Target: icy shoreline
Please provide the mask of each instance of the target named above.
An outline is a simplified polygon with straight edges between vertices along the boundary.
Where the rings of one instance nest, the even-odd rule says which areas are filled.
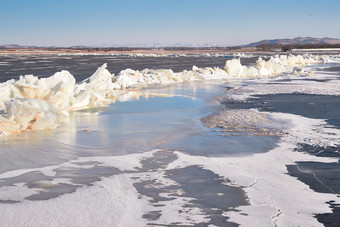
[[[313,71],[305,71],[302,67],[316,64],[340,62],[340,56],[312,55],[302,55],[292,56],[281,55],[271,57],[267,62],[260,57],[255,66],[246,67],[241,64],[239,59],[233,59],[226,62],[225,69],[215,68],[200,68],[193,66],[192,70],[175,73],[170,69],[161,69],[157,70],[149,69],[145,69],[141,71],[129,69],[123,70],[116,76],[108,71],[105,64],[98,68],[96,72],[90,77],[82,82],[77,84],[74,77],[67,71],[58,72],[48,78],[41,78],[31,75],[20,76],[19,80],[10,80],[0,84],[0,135],[19,134],[26,131],[36,131],[40,130],[53,129],[58,126],[58,119],[68,116],[72,110],[108,105],[131,91],[152,85],[166,84],[199,80],[224,79],[255,78],[266,78],[286,74],[312,75]]]

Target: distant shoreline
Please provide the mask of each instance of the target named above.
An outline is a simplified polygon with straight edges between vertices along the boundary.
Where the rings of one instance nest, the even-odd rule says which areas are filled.
[[[309,52],[313,53],[318,52],[327,52],[331,53],[338,52],[340,53],[340,48],[325,48],[303,49],[293,49],[289,51],[275,50],[261,50],[254,48],[244,48],[229,50],[225,48],[217,49],[219,48],[209,49],[204,48],[200,49],[181,49],[179,48],[175,50],[153,49],[134,49],[130,48],[126,50],[106,50],[105,48],[91,49],[79,49],[65,48],[52,50],[39,48],[35,49],[24,49],[0,49],[0,55],[64,55],[113,55],[136,54],[199,54],[204,54],[202,53],[211,54],[236,53],[294,53]]]
[[[16,49],[12,50],[0,50],[0,55],[3,54],[86,54],[98,54],[102,55],[119,54],[182,54],[209,53],[213,53],[211,54],[218,53],[228,53],[251,52],[259,52],[255,49],[249,50],[207,50],[206,49],[202,50],[160,50],[156,49],[144,50],[116,50],[112,51],[96,50],[78,50],[80,49],[74,50],[70,49],[52,50],[33,50],[19,49]]]

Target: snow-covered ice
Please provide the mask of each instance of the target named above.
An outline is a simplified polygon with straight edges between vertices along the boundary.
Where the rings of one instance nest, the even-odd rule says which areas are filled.
[[[24,225],[44,226],[47,222],[51,225],[64,225],[81,226],[100,225],[109,226],[113,224],[120,226],[170,225],[176,223],[183,225],[191,225],[201,223],[209,223],[211,218],[204,209],[194,206],[196,199],[184,194],[179,183],[169,178],[169,171],[178,170],[192,166],[199,166],[225,179],[225,184],[234,187],[241,187],[245,191],[249,205],[238,206],[236,210],[221,211],[228,221],[240,224],[244,226],[254,225],[269,226],[291,226],[298,225],[321,226],[313,216],[317,213],[325,213],[331,211],[325,201],[333,200],[340,203],[339,198],[334,194],[317,193],[295,178],[288,175],[286,165],[293,164],[298,161],[313,161],[329,163],[334,162],[334,158],[321,158],[298,152],[293,151],[299,142],[309,139],[310,144],[334,146],[339,143],[340,130],[329,128],[323,120],[311,119],[291,114],[267,113],[272,119],[284,119],[291,123],[286,136],[282,137],[278,147],[266,153],[258,154],[246,157],[214,157],[194,156],[177,151],[163,150],[156,150],[143,153],[109,157],[83,157],[58,165],[11,171],[0,174],[0,180],[4,181],[16,178],[25,174],[39,173],[51,179],[42,185],[28,187],[24,179],[11,186],[0,188],[1,200],[19,201],[18,203],[0,204],[1,222],[6,225]],[[58,174],[66,169],[76,169],[80,171],[90,170],[97,167],[107,167],[117,172],[102,177],[91,185],[81,185],[72,193],[63,194],[56,198],[36,201],[24,198],[41,193],[58,184],[74,185],[77,178],[71,175],[60,178]],[[145,187],[155,193],[145,194],[138,190],[136,184],[142,184],[147,182]],[[160,193],[163,188],[170,188],[170,191],[158,194],[162,199],[158,202],[152,197],[159,189]],[[160,152],[173,158],[167,162],[160,156],[156,156]],[[156,167],[146,167],[144,162],[150,159]],[[158,218],[147,219],[145,214],[159,214]],[[329,134],[333,134],[333,138],[328,138]]]
[[[88,129],[82,125],[66,134],[63,141],[57,133],[48,140],[39,141],[43,149],[62,154],[64,158],[59,157],[51,161],[44,156],[38,163],[19,168],[11,168],[0,173],[0,222],[5,226],[58,226],[106,226],[191,225],[200,224],[217,226],[225,221],[245,226],[322,226],[313,215],[332,212],[326,201],[340,202],[337,194],[315,192],[308,185],[289,175],[287,166],[306,161],[325,163],[336,163],[338,158],[318,157],[294,150],[301,144],[318,147],[338,147],[340,143],[340,130],[332,126],[324,119],[313,119],[289,113],[265,112],[255,109],[223,109],[211,114],[208,109],[210,115],[202,119],[206,126],[228,130],[252,131],[255,136],[278,136],[278,142],[274,148],[258,153],[241,156],[229,155],[210,156],[196,155],[186,151],[167,148],[146,151],[142,149],[131,152],[114,153],[123,143],[111,143],[105,148],[102,141],[127,139],[132,132],[121,126],[137,122],[138,129],[133,132],[135,137],[141,137],[147,130],[144,125],[149,124],[158,129],[145,136],[150,138],[167,130],[151,125],[158,121],[155,117],[162,115],[167,119],[166,111],[156,114],[146,113],[152,120],[148,123],[138,112],[128,113],[136,120],[128,122],[131,118],[120,118],[121,125],[111,125],[105,122],[100,127],[97,121],[111,117],[118,119],[119,115],[94,117],[90,119],[95,127]],[[31,75],[21,76],[18,81],[12,80],[0,84],[0,130],[2,134],[19,134],[25,131],[53,129],[64,119],[77,118],[75,110],[106,106],[118,100],[123,101],[156,95],[158,85],[174,84],[181,82],[212,80],[238,80],[226,90],[227,100],[240,100],[245,102],[259,94],[318,94],[339,96],[340,81],[334,73],[311,73],[312,65],[339,62],[339,56],[306,55],[302,56],[273,56],[266,61],[260,58],[255,65],[245,66],[237,59],[227,61],[224,69],[194,67],[190,70],[176,73],[169,69],[149,69],[141,70],[125,69],[115,76],[108,71],[105,64],[86,80],[76,84],[74,77],[68,71],[61,71],[48,78],[41,78]],[[190,128],[190,132],[182,133],[185,129],[178,119],[186,122],[190,116],[201,132],[211,132],[199,124],[199,115],[194,115],[191,108],[187,118],[175,118],[177,122],[172,122],[174,130],[156,140],[152,140],[153,146],[166,146],[168,141],[194,136],[197,132]],[[25,137],[2,137],[3,152],[13,153]],[[28,156],[34,156],[33,148],[39,150],[39,146],[22,146],[20,155],[25,162]],[[220,191],[204,191],[207,185],[218,188],[223,186],[235,189],[231,195]],[[71,133],[92,139],[97,138],[101,146],[86,146],[81,139]],[[185,187],[186,182],[203,187],[199,196]],[[241,201],[223,209],[221,204],[235,196]],[[182,174],[191,168],[196,171],[189,172],[189,180],[185,179]],[[205,204],[207,198],[218,202],[210,206]],[[216,86],[211,86],[208,91],[216,92]],[[195,178],[197,173],[203,174],[203,178]],[[207,138],[218,135],[206,133]],[[160,96],[172,95],[159,92]],[[90,145],[98,141],[87,141]],[[205,182],[208,175],[212,178]],[[113,153],[104,153],[105,149]],[[125,134],[118,138],[118,133]],[[117,134],[109,134],[116,130]]]

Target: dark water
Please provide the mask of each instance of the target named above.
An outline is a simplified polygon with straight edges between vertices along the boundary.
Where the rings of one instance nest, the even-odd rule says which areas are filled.
[[[340,99],[338,96],[320,95],[293,94],[281,94],[279,95],[272,95],[256,96],[260,99],[256,100],[252,100],[253,107],[258,108],[263,111],[276,112],[290,113],[303,116],[310,118],[321,119],[325,119],[330,124],[340,129]]]
[[[193,65],[200,67],[224,67],[225,63],[228,58],[222,57],[215,58],[209,57],[140,57],[118,56],[107,56],[103,55],[97,56],[53,56],[36,55],[26,56],[22,55],[18,56],[14,55],[9,55],[5,56],[0,56],[0,82],[3,82],[13,78],[18,79],[20,75],[32,74],[36,76],[43,77],[51,76],[55,73],[62,70],[67,70],[75,77],[77,81],[81,81],[92,75],[101,64],[108,63],[108,70],[112,73],[117,74],[122,70],[129,68],[136,70],[142,70],[146,68],[153,69],[171,69],[175,72],[179,72],[185,70],[191,70]]]
[[[48,77],[61,70],[67,70],[75,77],[78,82],[87,78],[93,74],[102,64],[107,63],[108,65],[108,70],[116,75],[122,70],[129,68],[136,70],[151,69],[171,69],[175,72],[179,72],[185,70],[191,70],[194,65],[198,67],[216,67],[223,68],[226,61],[232,58],[232,56],[222,57],[132,57],[120,55],[118,56],[103,55],[93,56],[77,56],[37,55],[0,55],[0,83],[12,79],[18,79],[20,75],[32,74],[39,77]],[[256,56],[251,58],[245,58],[241,59],[241,64],[254,64],[257,60]]]
[[[333,127],[340,128],[340,97],[336,96],[320,95],[292,94],[277,94],[275,95],[259,95],[252,99],[248,100],[248,102],[227,101],[223,104],[229,108],[242,109],[256,108],[261,111],[289,113],[299,115],[310,118],[321,119],[325,119],[330,126]],[[333,157],[339,159],[333,163],[309,162],[299,162],[294,165],[288,165],[287,169],[290,175],[295,177],[306,184],[312,189],[317,192],[324,193],[331,193],[339,195],[340,191],[340,146],[331,147],[311,146],[307,144],[299,144],[295,150],[298,152],[302,152],[321,157]],[[340,209],[339,204],[335,204],[331,201],[328,201],[333,211],[332,213],[320,214],[316,215],[317,220],[327,226],[339,226],[340,220]]]
[[[177,197],[187,197],[192,199],[185,207],[199,207],[205,215],[209,216],[210,222],[203,224],[199,224],[196,226],[207,226],[211,224],[218,226],[238,226],[236,223],[228,222],[228,218],[221,215],[225,211],[231,211],[242,205],[249,205],[244,190],[236,186],[231,186],[229,180],[221,177],[214,173],[199,166],[196,165],[183,168],[165,171],[165,176],[177,183],[173,185],[156,185],[154,180],[145,180],[134,184],[135,187],[140,194],[146,195],[151,199],[151,203],[153,207],[163,206],[162,201],[169,201],[173,200]],[[171,151],[158,151],[154,156],[143,161],[143,166],[141,170],[146,171],[151,171],[166,167],[166,166],[177,158]],[[145,218],[152,222],[148,225],[153,225],[152,221],[157,219],[161,215],[161,211],[157,212],[153,211],[144,215]],[[184,226],[179,223],[173,223],[169,226]],[[171,196],[165,197],[161,195],[168,192]],[[178,194],[179,189],[185,193]]]
[[[332,163],[310,162],[297,162],[296,165],[288,165],[287,169],[290,175],[295,177],[306,184],[315,191],[322,193],[332,193],[338,195],[340,194],[340,161]],[[329,201],[327,202],[332,209],[332,213],[316,214],[315,216],[318,220],[326,226],[335,227],[339,226],[340,220],[340,209],[339,204],[337,204],[333,201]],[[304,150],[300,150],[301,152],[306,151]],[[324,150],[327,151],[327,149]]]
[[[331,66],[333,67],[322,68],[324,69],[319,69],[319,71],[334,72],[340,73],[340,66]]]

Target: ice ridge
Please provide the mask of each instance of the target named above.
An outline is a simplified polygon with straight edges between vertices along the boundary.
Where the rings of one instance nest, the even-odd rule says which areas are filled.
[[[35,131],[40,130],[53,129],[58,126],[58,120],[69,115],[70,111],[89,107],[106,105],[120,99],[129,92],[151,85],[165,84],[198,80],[220,79],[266,77],[276,76],[285,73],[300,73],[311,74],[300,69],[311,64],[340,62],[340,56],[312,55],[302,55],[292,56],[280,55],[272,57],[266,61],[261,58],[257,60],[256,66],[252,66],[248,67],[241,64],[239,59],[228,60],[225,65],[225,69],[217,68],[200,68],[193,66],[192,70],[187,70],[176,73],[169,69],[145,69],[141,71],[130,69],[123,70],[116,76],[107,70],[107,64],[103,64],[92,76],[80,83],[76,83],[75,78],[69,72],[64,70],[56,73],[52,76],[47,78],[39,78],[33,75],[20,76],[19,80],[10,80],[0,84],[0,135],[18,134],[23,132],[32,130]]]

